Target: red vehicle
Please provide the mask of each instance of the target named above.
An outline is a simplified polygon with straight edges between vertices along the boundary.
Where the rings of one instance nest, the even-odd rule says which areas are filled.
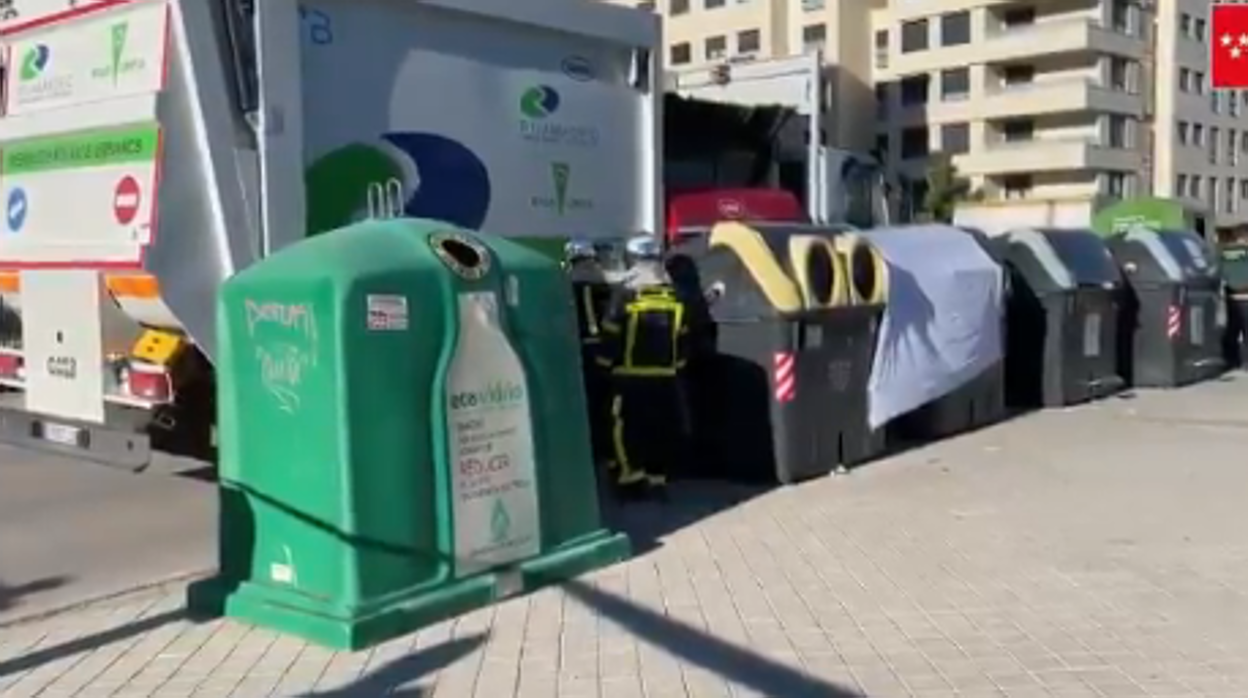
[[[786,190],[765,188],[724,188],[677,191],[668,192],[666,210],[666,232],[668,245],[675,245],[692,236],[706,235],[714,224],[726,220],[747,220],[753,222],[810,222],[797,196]]]

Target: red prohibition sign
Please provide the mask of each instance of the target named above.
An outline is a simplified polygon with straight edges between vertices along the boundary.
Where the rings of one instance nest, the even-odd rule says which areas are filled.
[[[115,187],[114,212],[117,222],[122,225],[128,225],[136,218],[141,200],[141,193],[138,182],[134,177],[127,175],[120,180]]]

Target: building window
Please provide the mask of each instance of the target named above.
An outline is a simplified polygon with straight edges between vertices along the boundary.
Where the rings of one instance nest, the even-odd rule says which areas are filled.
[[[1013,8],[1006,10],[1002,17],[1002,24],[1007,28],[1016,28],[1035,24],[1036,14],[1034,6],[1025,6]]]
[[[941,126],[941,151],[952,155],[969,153],[969,125],[965,123],[956,123],[954,124],[946,124]]]
[[[703,4],[705,9],[709,10],[713,9],[717,9],[725,6],[727,0],[703,0]]]
[[[971,39],[971,23],[969,10],[942,15],[941,20],[941,46],[951,46],[969,44]]]
[[[1240,198],[1248,201],[1248,179],[1243,179],[1239,181],[1240,193]]]
[[[1227,162],[1231,165],[1237,165],[1239,161],[1237,146],[1238,140],[1238,133],[1236,129],[1229,129],[1226,142]]]
[[[926,157],[929,153],[929,131],[927,126],[906,128],[901,133],[901,159],[912,159]]]
[[[1210,164],[1218,164],[1218,151],[1220,143],[1220,129],[1217,127],[1210,127],[1209,132],[1208,154]]]
[[[1035,73],[1035,69],[1034,65],[1025,64],[1009,65],[1003,69],[1002,74],[1003,83],[1008,87],[1013,87],[1025,85],[1029,85],[1034,82]]]
[[[675,65],[681,65],[690,63],[692,59],[691,52],[691,44],[687,42],[682,42],[671,46],[670,51],[670,64]]]
[[[669,0],[669,6],[668,15],[679,15],[687,13],[689,11],[690,5],[689,0]]]
[[[926,19],[903,22],[901,29],[901,53],[907,53],[921,51],[928,48],[929,34],[929,27]]]
[[[1019,175],[1009,175],[1002,178],[1002,186],[1004,198],[1009,199],[1020,199],[1028,197],[1033,187],[1033,181],[1031,175]]]
[[[637,5],[638,9],[639,9],[651,12],[655,12],[657,8],[655,0],[640,0]]]
[[[1203,42],[1206,40],[1206,20],[1203,18],[1195,18],[1193,25],[1193,37],[1196,41]]]
[[[1215,114],[1221,114],[1221,93],[1213,89],[1210,93],[1210,109]]]
[[[1178,121],[1176,125],[1177,139],[1180,145],[1184,146],[1189,145],[1190,131],[1189,123],[1185,121]]]
[[[930,76],[926,74],[905,77],[900,81],[901,97],[901,104],[905,107],[924,105],[928,103],[929,96]]]
[[[710,37],[705,40],[704,55],[707,60],[720,60],[727,56],[727,44],[726,39],[723,35]]]
[[[808,51],[821,48],[825,45],[827,36],[827,29],[825,24],[813,24],[804,27],[802,37],[804,48]]]
[[[1189,181],[1189,187],[1188,196],[1192,199],[1201,199],[1201,185],[1202,181],[1201,177],[1197,175],[1192,175]]]
[[[1181,13],[1179,27],[1180,25],[1180,32],[1183,36],[1190,37],[1192,33],[1192,16],[1186,13]]]
[[[1239,92],[1231,90],[1233,91],[1226,91],[1225,93],[1227,97],[1228,111],[1231,116],[1235,117],[1239,116],[1240,112],[1241,96]]]
[[[1127,59],[1119,57],[1111,57],[1109,65],[1109,81],[1112,89],[1125,92],[1131,91],[1130,76],[1130,63]]]
[[[1192,145],[1199,147],[1204,144],[1204,128],[1202,124],[1198,123],[1192,123]]]
[[[1179,87],[1181,92],[1192,92],[1192,71],[1182,66],[1179,70]]]
[[[805,11],[815,11],[825,9],[825,0],[802,0],[802,9]]]
[[[1111,0],[1111,26],[1115,31],[1123,33],[1131,33],[1130,11],[1128,4],[1125,0]]]
[[[741,54],[747,54],[759,52],[761,48],[761,34],[759,29],[751,29],[741,31],[737,33],[737,51]]]
[[[1001,129],[1003,139],[1007,142],[1022,142],[1034,140],[1034,122],[1029,119],[1013,119],[1003,123]]]
[[[943,101],[955,101],[968,99],[970,90],[969,68],[955,68],[941,72],[941,95]]]
[[[890,91],[888,83],[879,83],[875,85],[876,113],[879,118],[886,118],[889,113]]]
[[[1223,199],[1223,208],[1225,213],[1232,213],[1236,210],[1235,201],[1235,195],[1236,191],[1234,177],[1225,179],[1225,187]]]
[[[1127,174],[1122,172],[1109,172],[1105,174],[1106,194],[1111,197],[1119,199],[1127,198]]]
[[[1240,139],[1240,150],[1242,154],[1248,155],[1248,130],[1241,132]]]
[[[1108,117],[1108,147],[1121,149],[1130,147],[1128,140],[1128,120],[1124,115],[1113,114]]]
[[[1196,71],[1192,75],[1192,90],[1195,94],[1202,95],[1205,93],[1206,77],[1204,72]]]
[[[1174,195],[1178,197],[1182,197],[1186,196],[1187,190],[1187,175],[1183,174],[1177,174],[1175,182],[1175,191]]]
[[[888,134],[876,134],[875,143],[874,156],[883,164],[887,164],[890,147],[890,140]]]

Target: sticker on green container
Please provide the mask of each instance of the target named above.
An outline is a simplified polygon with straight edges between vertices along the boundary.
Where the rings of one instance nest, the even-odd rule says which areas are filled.
[[[526,378],[522,364],[500,326],[497,294],[492,292],[462,293],[458,299],[459,330],[455,352],[447,376],[447,413],[452,489],[456,574],[462,577],[536,556],[540,551],[540,527],[536,487],[531,412]]]

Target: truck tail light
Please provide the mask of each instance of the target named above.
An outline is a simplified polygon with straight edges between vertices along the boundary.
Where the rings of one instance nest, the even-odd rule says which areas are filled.
[[[141,361],[131,361],[128,373],[128,391],[135,397],[156,403],[169,403],[173,397],[173,388],[171,379],[165,367]]]
[[[22,355],[18,354],[4,353],[0,353],[0,378],[12,380],[17,380],[23,377],[24,369],[24,361]]]

